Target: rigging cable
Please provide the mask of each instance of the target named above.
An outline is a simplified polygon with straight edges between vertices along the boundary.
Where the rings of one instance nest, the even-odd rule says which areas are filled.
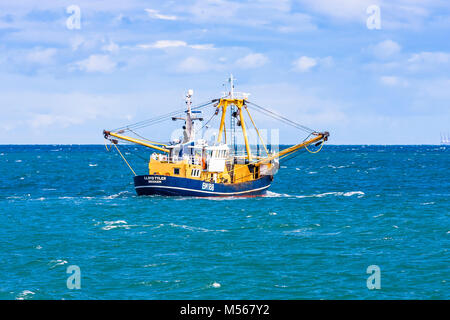
[[[140,121],[136,123],[117,128],[113,130],[112,131],[116,132],[122,130],[135,130],[154,124],[156,124],[167,119],[176,115],[181,114],[185,112],[185,108],[183,108],[169,113],[152,118]],[[205,107],[213,103],[215,101],[213,100],[214,101],[209,101],[199,105],[192,107],[191,110],[197,110]]]
[[[130,165],[126,159],[122,154],[116,144],[113,143],[113,144],[120,155],[124,161],[128,166],[135,176],[137,176],[135,172]]]
[[[305,126],[295,122],[270,110],[249,101],[247,101],[248,104],[259,109],[260,112],[264,113],[269,116],[270,116],[275,119],[279,120],[287,124],[304,131],[308,133],[312,133],[317,132]]]

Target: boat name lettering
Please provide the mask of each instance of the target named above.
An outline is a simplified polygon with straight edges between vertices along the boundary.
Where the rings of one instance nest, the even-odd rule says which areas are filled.
[[[165,181],[166,179],[166,177],[162,176],[146,176],[145,175],[144,180],[148,181],[148,183],[160,183],[161,181]]]

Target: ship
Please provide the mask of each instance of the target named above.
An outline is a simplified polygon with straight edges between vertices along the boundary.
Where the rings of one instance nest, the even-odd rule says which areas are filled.
[[[450,145],[450,135],[445,133],[441,133],[441,142],[440,142],[442,146]]]
[[[304,149],[316,154],[328,139],[329,132],[317,132],[295,122],[269,109],[260,106],[248,100],[249,94],[234,91],[234,76],[228,78],[229,89],[219,97],[196,106],[192,105],[193,90],[188,90],[185,96],[186,106],[181,110],[113,130],[104,130],[103,135],[117,150],[134,175],[134,188],[138,196],[151,196],[226,197],[264,195],[274,181],[274,177],[280,168],[280,160]],[[306,131],[309,135],[299,143],[280,150],[273,150],[267,146],[254,121],[250,112],[250,106],[284,123]],[[158,123],[167,118],[176,121],[182,121],[183,136],[168,143],[156,142],[137,133],[135,128],[141,128],[147,125]],[[119,141],[143,146],[153,151],[148,160],[148,173],[141,175],[137,174],[118,147]],[[218,134],[208,141],[202,137],[197,138],[196,123],[205,121],[201,111],[209,107],[213,110],[211,118],[217,117],[219,122]],[[256,147],[249,142],[248,133],[250,123],[254,126],[258,140]],[[237,134],[241,134],[242,150],[238,153]]]

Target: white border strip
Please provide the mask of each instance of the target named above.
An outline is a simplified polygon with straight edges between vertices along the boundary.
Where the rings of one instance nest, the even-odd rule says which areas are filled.
[[[178,187],[164,186],[148,185],[150,186],[136,186],[135,189],[146,188],[160,188],[175,189],[189,191],[199,192],[211,194],[233,195],[239,194],[248,193],[261,190],[264,189],[269,188],[271,184],[268,185],[260,188],[250,190],[238,192],[229,192],[231,193],[223,192],[213,192],[201,190],[191,189]]]

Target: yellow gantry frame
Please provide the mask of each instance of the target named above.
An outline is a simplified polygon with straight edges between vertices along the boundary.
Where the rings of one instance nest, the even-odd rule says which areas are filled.
[[[251,161],[252,157],[250,146],[248,140],[246,128],[244,119],[243,115],[244,99],[236,99],[222,98],[216,108],[222,108],[222,113],[220,125],[219,129],[218,140],[217,142],[221,142],[221,141],[225,126],[226,113],[228,105],[234,105],[238,108],[239,112],[240,121],[242,129],[247,155],[248,160]]]

